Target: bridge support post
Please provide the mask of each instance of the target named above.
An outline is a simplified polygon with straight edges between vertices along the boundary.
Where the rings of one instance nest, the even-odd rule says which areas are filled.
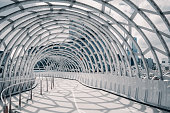
[[[51,78],[51,90],[53,85],[52,82],[52,76]]]
[[[30,100],[32,100],[32,86],[33,84],[31,80],[31,85],[30,96]]]
[[[162,97],[162,92],[160,91],[158,95],[158,104],[160,107],[161,103]]]
[[[53,89],[54,87],[54,75],[53,77]]]
[[[42,80],[40,80],[40,95],[42,95]]]
[[[137,86],[135,94],[135,98],[138,100],[139,88]]]
[[[4,103],[3,108],[3,113],[8,113],[8,107],[6,103],[6,97],[4,96],[5,105]]]
[[[46,81],[47,91],[48,93],[48,80],[46,76]]]
[[[128,86],[128,97],[131,97],[131,86]]]
[[[148,90],[145,90],[145,93],[144,102],[147,102],[148,98]]]
[[[11,88],[9,88],[10,97],[9,98],[9,113],[12,113],[11,104],[12,104],[11,97]]]
[[[5,104],[3,107],[3,113],[8,113],[8,106]]]
[[[21,109],[21,85],[23,84],[20,84],[19,89],[19,109]]]

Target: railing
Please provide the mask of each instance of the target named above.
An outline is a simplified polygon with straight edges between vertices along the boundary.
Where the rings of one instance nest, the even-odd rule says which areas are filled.
[[[170,110],[170,104],[169,106],[170,100],[170,82],[166,81],[151,80],[145,79],[141,79],[132,77],[132,78],[124,76],[114,76],[110,74],[102,74],[82,73],[62,72],[36,72],[35,71],[34,76],[39,77],[40,89],[40,95],[42,95],[42,81],[44,77],[46,80],[46,89],[48,93],[48,77],[51,78],[51,90],[54,86],[54,78],[66,78],[76,80],[85,85],[91,87],[104,90],[121,96],[130,99],[149,105],[168,110]],[[4,110],[8,110],[7,105],[4,98],[3,99],[3,94],[7,89],[11,90],[9,89],[14,86],[11,86],[10,86],[3,90],[3,91],[1,95],[1,99],[3,100],[4,113],[8,113]],[[21,108],[21,90],[20,88],[19,105]],[[11,95],[10,93],[9,104],[9,110],[11,110]],[[21,83],[16,84],[14,85],[19,85],[24,83],[26,82],[21,82]],[[31,85],[31,92],[32,90],[32,83]],[[31,80],[29,81],[25,81],[28,82],[32,81]],[[32,94],[30,98],[32,99]]]
[[[44,77],[48,76],[58,78],[66,78],[76,80],[80,82],[82,84],[86,86],[98,89],[101,89],[105,91],[110,92],[117,95],[145,104],[157,107],[157,108],[161,108],[166,110],[170,110],[170,81],[153,80],[136,78],[136,77],[119,76],[115,76],[111,74],[100,74],[86,73],[82,73],[62,72],[58,72],[52,71],[50,72],[36,72],[33,74],[38,75]]]
[[[32,99],[32,89],[34,88],[33,85],[35,81],[35,78],[30,78],[32,79],[19,79],[23,82],[16,83],[7,87],[4,89],[3,90],[1,93],[1,99],[3,106],[3,112],[5,113],[9,113],[7,112],[11,113],[12,112],[11,107],[12,102],[11,101],[11,95],[13,95],[19,93],[19,108],[21,108],[21,93],[23,92],[22,89],[22,85],[26,84],[27,82],[27,84],[30,83],[30,88],[26,89],[25,91],[31,90],[29,91],[31,91],[30,96],[31,101]],[[19,86],[19,88],[18,92],[15,92],[11,93],[11,88],[14,88],[15,86]],[[9,96],[9,103],[7,103],[6,101],[6,97]],[[8,91],[10,93],[8,95],[4,93]],[[34,84],[37,86],[38,83]],[[9,104],[9,107],[8,105]]]

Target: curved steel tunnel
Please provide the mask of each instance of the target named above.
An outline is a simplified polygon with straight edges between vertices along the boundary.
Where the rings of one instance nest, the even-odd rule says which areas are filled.
[[[165,73],[161,66],[163,57],[168,60],[170,66],[170,8],[169,10],[170,5],[164,3],[168,1],[153,0],[1,0],[0,3],[0,86],[1,84],[0,91],[11,85],[16,83],[23,78],[34,78],[34,72],[58,72],[63,77],[62,72],[69,72],[68,77],[71,77],[71,73],[75,75],[76,80],[79,80],[86,85],[93,86],[94,83],[100,89],[104,88],[106,90],[113,90],[112,87],[115,87],[115,92],[120,92],[120,86],[123,90],[123,94],[127,93],[128,98],[135,97],[137,101],[139,97],[146,104],[149,100],[151,104],[168,109],[168,104],[170,101],[165,99],[168,98],[168,89],[164,88],[160,90],[158,86],[165,87],[169,82],[165,83],[163,77]],[[159,77],[159,83],[149,81],[153,75]],[[156,99],[152,101],[152,91],[155,91]],[[129,82],[120,84],[120,82],[124,82],[125,80]],[[9,80],[16,79],[16,81],[10,82]],[[148,88],[149,83],[153,90]],[[110,85],[108,89],[106,84]],[[153,88],[156,83],[156,89]],[[83,78],[85,74],[87,78]],[[94,76],[90,78],[91,75],[95,75]],[[161,98],[166,97],[164,100]],[[137,94],[141,92],[141,95]],[[145,76],[146,78],[142,81]]]
[[[124,1],[100,0],[85,1],[77,0],[30,0],[28,1],[22,0],[3,1],[0,10],[0,22],[1,26],[0,35],[0,45],[2,53],[0,61],[1,71],[1,78],[21,76],[26,77],[30,77],[33,70],[52,70],[74,72],[99,73],[112,73],[113,75],[135,77],[141,77],[144,73],[148,79],[151,72],[148,67],[148,64],[145,59],[149,57],[153,58],[153,59],[156,64],[157,74],[162,80],[163,73],[160,64],[160,58],[166,57],[170,60],[169,44],[170,32],[169,34],[170,28],[168,18],[168,11],[164,13],[156,3],[157,1],[150,0],[146,1],[150,8],[146,9],[142,8],[137,1],[123,0]],[[159,18],[156,21],[162,22],[161,26],[154,21],[152,14],[155,18]],[[153,40],[157,41],[156,45]],[[160,28],[164,25],[164,29]],[[135,40],[140,40],[140,43]],[[139,63],[139,58],[142,66]]]

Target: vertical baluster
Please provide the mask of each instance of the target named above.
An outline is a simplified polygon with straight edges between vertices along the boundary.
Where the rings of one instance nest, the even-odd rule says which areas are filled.
[[[11,104],[12,104],[11,97],[11,88],[9,88],[9,95],[10,93],[9,100],[9,113],[12,113]]]
[[[42,95],[42,80],[40,80],[40,95]]]
[[[21,88],[22,84],[20,84],[19,87],[19,109],[21,109]]]
[[[31,80],[31,85],[30,96],[30,100],[32,100],[32,88],[33,84]]]
[[[53,89],[54,87],[54,75],[53,77]]]
[[[6,97],[4,95],[4,100],[5,104],[3,106],[3,111],[4,113],[8,113],[8,107],[6,103]]]
[[[46,76],[46,80],[47,90],[48,93],[48,80]]]
[[[52,76],[51,78],[51,90],[53,85],[52,82]]]

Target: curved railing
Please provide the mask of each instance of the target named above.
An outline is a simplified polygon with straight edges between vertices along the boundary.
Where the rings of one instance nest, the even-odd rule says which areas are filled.
[[[38,83],[36,83],[36,84],[33,82],[35,82],[35,78],[31,78],[27,79],[21,79],[19,80],[23,82],[16,83],[9,86],[4,89],[3,90],[1,93],[1,98],[3,110],[4,113],[8,113],[8,109],[10,113],[11,111],[11,95],[17,94],[18,92],[19,96],[19,107],[21,107],[21,93],[23,92],[22,89],[22,85],[28,83],[30,83],[30,88],[29,88],[23,91],[26,91],[31,90],[30,100],[31,98],[32,100],[32,89],[35,87],[36,87]],[[13,92],[12,94],[11,89],[12,88],[16,87],[14,86],[19,86],[19,90],[17,92]],[[9,96],[9,103],[7,103],[6,101],[6,97]],[[7,91],[8,91],[9,90],[8,96],[7,94],[4,93]],[[33,87],[33,84],[34,84],[36,85]],[[14,81],[13,79],[11,82]],[[9,104],[9,107],[8,105]]]
[[[54,86],[54,78],[66,78],[76,80],[80,82],[82,84],[86,86],[98,89],[102,89],[103,90],[120,96],[123,97],[148,105],[154,106],[161,109],[170,110],[170,105],[168,104],[170,101],[170,82],[168,81],[152,80],[136,78],[134,77],[133,79],[125,76],[113,76],[110,74],[102,74],[82,73],[62,72],[35,72],[34,74],[40,79],[39,84],[40,82],[40,93],[42,96],[42,81],[45,76],[46,82],[47,93],[48,91],[49,86],[51,86],[51,90]],[[7,105],[3,99],[3,95],[1,93],[1,97],[3,101],[3,107],[5,111],[7,106]],[[46,78],[51,77],[50,82],[49,84],[49,79]],[[6,88],[2,91],[5,92]],[[11,102],[9,108],[10,111]],[[21,95],[18,97],[21,98]],[[9,88],[13,86],[9,86]],[[22,83],[23,82],[19,83],[22,84]],[[21,107],[21,105],[18,106]],[[119,82],[122,81],[124,82]]]
[[[120,96],[123,97],[148,105],[152,106],[169,111],[170,109],[170,81],[155,80],[143,79],[138,78],[134,77],[132,78],[125,76],[114,76],[111,74],[103,74],[83,73],[63,72],[58,72],[53,71],[49,72],[35,72],[34,74],[41,77],[54,77],[51,81],[53,85],[54,83],[54,78],[60,78],[76,80],[82,84],[89,87],[103,90]]]

